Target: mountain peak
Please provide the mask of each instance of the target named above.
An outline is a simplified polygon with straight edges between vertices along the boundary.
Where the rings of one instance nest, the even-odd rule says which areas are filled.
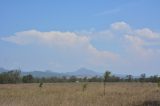
[[[68,72],[67,75],[71,75],[75,76],[86,77],[99,76],[100,76],[100,73],[94,71],[86,68],[81,68],[76,71],[72,72]]]
[[[9,71],[4,68],[0,67],[0,72],[4,72]]]
[[[75,72],[88,73],[98,73],[94,71],[86,68],[81,68],[76,71]]]

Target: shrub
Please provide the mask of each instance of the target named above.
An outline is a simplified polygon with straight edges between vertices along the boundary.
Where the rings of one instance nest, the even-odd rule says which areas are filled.
[[[40,82],[39,87],[41,88],[43,86],[43,82]]]
[[[83,92],[87,89],[87,85],[89,84],[85,83],[82,85]]]
[[[23,76],[22,79],[23,83],[32,83],[34,79],[32,75],[30,73],[29,75]]]
[[[159,89],[160,87],[160,81],[157,82]]]

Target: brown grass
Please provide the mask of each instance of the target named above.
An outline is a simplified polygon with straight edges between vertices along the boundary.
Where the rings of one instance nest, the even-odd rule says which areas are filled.
[[[141,105],[152,106],[148,103],[154,104],[154,102],[158,103],[160,100],[160,88],[158,88],[156,84],[148,83],[143,84],[137,83],[108,83],[106,86],[106,94],[104,97],[103,92],[103,84],[101,83],[88,83],[87,89],[83,92],[82,85],[81,83],[56,83],[52,84],[44,84],[42,88],[39,88],[39,84],[10,84],[0,85],[0,106],[143,106]],[[159,104],[156,106],[160,106]]]

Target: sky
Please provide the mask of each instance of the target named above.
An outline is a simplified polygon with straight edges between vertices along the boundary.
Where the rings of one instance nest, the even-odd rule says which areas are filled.
[[[160,28],[160,15],[159,13],[160,9],[160,0],[87,0],[13,0],[15,1],[7,0],[0,0],[0,67],[11,69],[19,68],[23,71],[43,70],[51,70],[57,72],[63,72],[74,71],[82,67],[94,70],[98,72],[104,72],[105,70],[109,70],[113,73],[122,74],[129,74],[138,75],[142,73],[145,73],[149,75],[160,74]]]

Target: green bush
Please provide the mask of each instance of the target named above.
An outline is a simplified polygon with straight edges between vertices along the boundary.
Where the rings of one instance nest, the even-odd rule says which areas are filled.
[[[30,74],[22,77],[22,82],[25,83],[32,83],[34,79],[32,75]]]
[[[39,87],[41,88],[43,86],[43,82],[40,82]]]
[[[159,83],[157,83],[159,88],[160,88],[160,81],[157,82]]]
[[[89,84],[85,83],[82,85],[83,92],[87,89],[87,85]]]

